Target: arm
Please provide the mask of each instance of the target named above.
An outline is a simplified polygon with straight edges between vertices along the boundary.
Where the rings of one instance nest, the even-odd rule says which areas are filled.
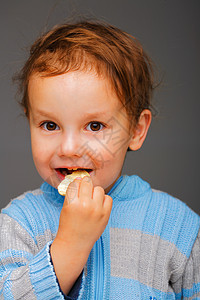
[[[184,271],[183,276],[176,281],[173,285],[173,287],[178,297],[178,294],[182,296],[184,300],[185,299],[200,299],[200,230],[192,249],[190,256],[187,261]]]
[[[11,214],[7,214],[7,209],[0,216],[0,298],[7,299],[36,299],[36,297],[43,299],[52,299],[52,294],[59,299],[65,299],[59,288],[58,282],[62,281],[62,278],[57,280],[53,266],[51,262],[50,249],[51,243],[55,236],[49,235],[43,241],[43,236],[38,236],[37,222],[31,214],[27,205],[20,205],[17,201]],[[78,266],[80,271],[73,275],[74,280],[70,279],[70,283],[68,287],[68,291],[64,291],[66,295],[78,277],[82,270],[82,266]],[[60,221],[59,229],[62,233],[62,227],[65,223],[65,207],[68,205],[64,205],[62,212],[64,219],[61,216]],[[32,221],[32,229],[35,229],[35,234],[29,227],[29,217]],[[73,264],[70,263],[68,272],[70,277],[71,275]],[[92,197],[95,199],[99,189],[102,191],[101,188],[97,188]],[[72,228],[79,224],[75,222],[72,222]],[[78,225],[77,230],[83,229],[81,224]],[[54,257],[54,266],[59,270]],[[101,235],[102,228],[97,234],[97,235]],[[68,212],[72,219],[75,218]],[[66,257],[67,252],[65,252],[63,257]],[[58,248],[58,256],[61,254]],[[100,216],[97,208],[97,214],[95,214]],[[105,224],[107,221],[103,216]],[[93,226],[91,221],[89,225]],[[60,237],[59,235],[58,235],[58,242]],[[93,243],[95,242],[93,236]],[[96,210],[94,207],[94,213]],[[90,230],[93,230],[91,226]]]
[[[36,242],[27,228],[6,214],[1,214],[0,217],[0,299],[36,299],[37,297],[43,299],[52,299],[51,296],[54,295],[58,297],[58,299],[64,299],[59,289],[59,287],[56,281],[56,277],[50,260],[49,247],[50,243],[47,244],[39,250]],[[48,285],[48,289],[44,288]]]
[[[63,292],[67,294],[82,271],[84,266],[86,263],[91,250],[94,244],[103,232],[108,222],[112,206],[112,198],[104,193],[103,188],[99,187],[93,188],[92,180],[86,177],[81,180],[77,179],[72,183],[71,183],[67,191],[64,204],[61,213],[58,231],[56,237],[51,246],[51,255],[57,278]]]

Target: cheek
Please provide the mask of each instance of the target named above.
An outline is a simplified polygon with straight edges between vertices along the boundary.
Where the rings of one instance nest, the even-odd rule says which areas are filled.
[[[52,171],[50,167],[51,157],[49,154],[49,151],[45,150],[48,148],[44,147],[40,147],[42,146],[39,144],[34,144],[32,147],[32,153],[33,159],[36,169],[38,173],[44,181],[46,181],[50,184],[52,185],[51,182]]]
[[[90,151],[91,156],[95,162],[96,166],[98,166],[98,169],[111,168],[111,172],[113,167],[116,173],[117,169],[122,167],[126,153],[128,148],[130,137],[128,134],[124,134],[121,130],[116,130],[116,133],[109,136],[101,136],[93,143],[89,143],[90,149],[89,153]]]
[[[37,170],[39,174],[43,177],[43,173],[45,172],[45,168],[47,164],[47,158],[44,152],[42,151],[37,147],[32,147],[32,154],[34,163]]]
[[[118,154],[119,153],[113,153],[113,154],[108,151],[104,150],[105,151],[101,151],[101,155],[99,158],[98,163],[98,167],[96,175],[101,182],[107,185],[107,184],[111,184],[113,182],[113,180],[114,182],[121,172],[126,152]]]
[[[110,188],[119,177],[121,174],[122,169],[124,162],[125,156],[128,148],[129,140],[129,136],[125,135],[117,136],[117,138],[109,141],[108,143],[99,143],[98,152],[96,152],[100,155],[95,157],[98,158],[98,169],[96,174],[97,176],[98,184],[102,186],[105,189]]]
[[[44,159],[46,151],[45,147],[42,147],[42,145],[33,139],[32,142],[32,153],[34,160],[40,160]]]
[[[32,153],[33,159],[37,169],[41,166],[47,162],[48,162],[50,154],[50,147],[48,147],[47,143],[46,143],[36,135],[36,137],[33,133],[31,136],[31,141]]]

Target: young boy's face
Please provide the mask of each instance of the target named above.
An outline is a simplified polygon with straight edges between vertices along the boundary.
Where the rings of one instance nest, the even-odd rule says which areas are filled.
[[[91,176],[94,186],[101,186],[108,192],[120,175],[127,150],[132,136],[129,130],[129,122],[127,115],[120,102],[110,85],[108,80],[99,77],[94,73],[90,72],[80,72],[71,72],[53,77],[41,77],[37,75],[32,76],[29,84],[30,126],[33,158],[37,169],[41,177],[50,184],[55,187],[63,180],[69,169],[79,168],[88,170]]]

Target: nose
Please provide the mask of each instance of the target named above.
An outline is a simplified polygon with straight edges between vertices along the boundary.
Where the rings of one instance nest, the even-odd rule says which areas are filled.
[[[58,153],[59,156],[72,157],[79,157],[81,156],[82,148],[82,142],[81,135],[77,132],[69,131],[63,133],[60,138],[60,142],[59,146]]]

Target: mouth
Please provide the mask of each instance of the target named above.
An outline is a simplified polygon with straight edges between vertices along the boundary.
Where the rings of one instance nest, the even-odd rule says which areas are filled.
[[[56,171],[58,175],[61,179],[64,179],[64,177],[71,174],[75,171],[85,171],[89,173],[90,175],[91,173],[93,170],[94,169],[84,168],[56,168]]]

